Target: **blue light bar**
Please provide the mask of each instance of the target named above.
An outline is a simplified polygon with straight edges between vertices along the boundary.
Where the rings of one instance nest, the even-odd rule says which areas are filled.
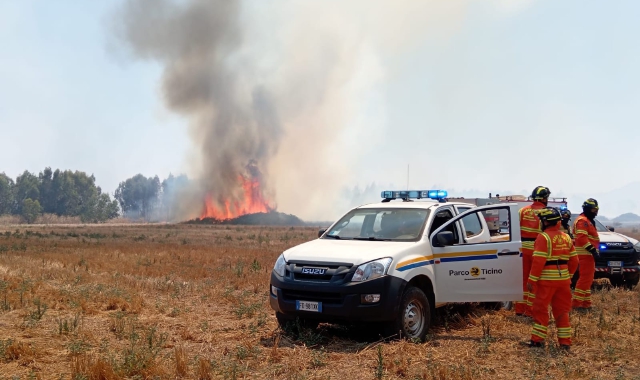
[[[600,250],[606,250],[607,248],[608,247],[604,244],[600,244]]]
[[[416,190],[410,191],[381,191],[381,197],[385,199],[429,199],[440,200],[445,199],[448,195],[447,191],[443,190]]]
[[[558,208],[561,210],[566,210],[568,209],[566,205],[562,205]]]

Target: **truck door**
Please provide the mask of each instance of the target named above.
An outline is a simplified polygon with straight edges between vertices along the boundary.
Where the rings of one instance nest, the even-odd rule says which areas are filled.
[[[464,242],[469,243],[473,243],[488,242],[491,238],[490,231],[486,222],[482,224],[482,217],[484,214],[473,213],[461,219],[459,224],[462,230],[462,237]],[[459,215],[460,214],[471,209],[471,206],[456,205],[455,207]]]
[[[518,205],[500,204],[472,208],[454,217],[435,230],[429,237],[434,259],[434,265],[436,288],[436,303],[449,302],[475,302],[514,301],[523,299],[522,282],[522,260],[520,256],[521,243],[518,216]],[[457,238],[450,231],[455,224],[466,218],[475,216],[482,219],[482,212],[489,210],[506,210],[509,218],[509,240],[494,242],[476,242]]]

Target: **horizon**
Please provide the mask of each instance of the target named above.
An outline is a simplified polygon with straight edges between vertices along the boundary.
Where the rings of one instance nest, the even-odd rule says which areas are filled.
[[[242,79],[226,94],[234,94],[235,115],[251,115],[251,94],[261,113],[254,115],[256,126],[240,117],[224,131],[240,131],[232,140],[222,140],[221,133],[194,126],[204,113],[194,114],[196,107],[175,108],[165,83],[183,43],[170,28],[184,9],[209,3],[163,1],[157,6],[168,11],[164,16],[136,13],[140,0],[113,0],[97,3],[13,1],[0,1],[0,82],[0,133],[3,137],[0,171],[14,178],[25,170],[37,174],[46,167],[83,171],[96,177],[97,185],[112,195],[119,183],[139,173],[164,178],[182,173],[209,183],[207,191],[226,193],[222,186],[226,173],[260,155],[266,191],[279,210],[309,220],[339,216],[350,203],[341,197],[344,191],[384,183],[406,183],[408,163],[411,167],[411,184],[436,184],[462,195],[505,193],[499,189],[527,189],[543,184],[568,199],[599,198],[603,215],[640,214],[640,180],[631,174],[640,152],[630,148],[640,143],[640,134],[634,132],[640,117],[636,111],[640,98],[640,51],[634,48],[640,27],[633,16],[640,8],[640,2],[624,1],[615,4],[541,1],[512,2],[508,0],[407,3],[402,7],[356,1],[348,4],[313,1],[303,4],[285,1],[262,4],[240,2],[229,13],[228,44],[213,52],[229,52],[213,65],[203,64],[204,72],[215,69]],[[213,19],[205,24],[213,32],[225,26]],[[213,108],[231,101],[225,98],[210,100]],[[232,161],[219,161],[230,153],[239,153]],[[168,17],[144,24],[151,17]],[[153,25],[153,31],[135,25]],[[146,37],[165,36],[159,42]]]

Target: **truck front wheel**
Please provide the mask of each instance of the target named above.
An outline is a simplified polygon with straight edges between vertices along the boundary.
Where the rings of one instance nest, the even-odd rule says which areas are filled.
[[[406,289],[403,295],[398,317],[395,321],[389,323],[386,333],[389,335],[400,335],[401,338],[412,340],[424,341],[430,325],[431,319],[431,308],[428,298],[422,290],[416,287],[411,286]]]
[[[635,274],[634,276],[630,276],[625,279],[625,288],[629,290],[633,290],[640,281],[640,274]]]

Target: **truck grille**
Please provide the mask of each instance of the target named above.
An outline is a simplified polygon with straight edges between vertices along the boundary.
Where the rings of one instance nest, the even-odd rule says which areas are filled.
[[[607,261],[619,261],[623,262],[624,266],[633,265],[637,265],[637,254],[634,249],[632,245],[624,242],[621,246],[609,246],[605,249],[600,249],[600,258],[596,260],[596,266],[607,266]]]
[[[343,304],[343,297],[340,293],[328,292],[303,291],[299,290],[292,290],[282,289],[282,294],[284,299],[288,301],[302,300],[307,301],[314,301],[321,302],[324,304]]]
[[[311,262],[291,262],[287,265],[286,270],[285,277],[295,281],[308,282],[333,283],[343,283],[350,274],[353,265],[346,263],[333,263]],[[303,273],[303,268],[324,269],[324,274],[311,274]]]

